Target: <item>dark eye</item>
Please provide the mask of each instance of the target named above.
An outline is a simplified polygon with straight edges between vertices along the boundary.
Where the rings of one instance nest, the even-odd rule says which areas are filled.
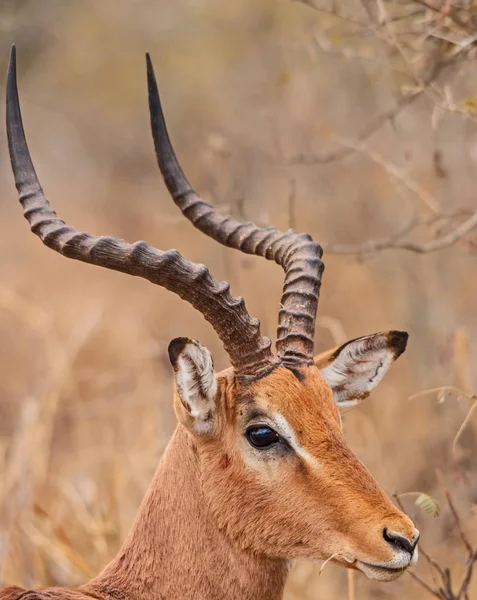
[[[249,427],[246,432],[246,436],[250,444],[256,448],[263,449],[269,448],[280,441],[280,437],[274,430],[267,426],[258,425]]]

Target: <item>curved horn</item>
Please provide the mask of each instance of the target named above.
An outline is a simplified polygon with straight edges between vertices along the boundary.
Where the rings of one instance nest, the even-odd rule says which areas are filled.
[[[282,293],[276,344],[278,355],[283,363],[290,366],[301,363],[313,364],[315,322],[323,269],[322,248],[307,234],[299,234],[292,230],[282,232],[273,227],[261,228],[252,223],[240,223],[229,216],[222,216],[210,205],[201,199],[191,186],[179,164],[169,138],[162,109],[156,80],[150,56],[146,54],[151,125],[157,161],[167,187],[175,202],[185,216],[201,231],[222,244],[249,254],[260,255],[281,265],[285,272],[285,279]]]
[[[58,218],[45,196],[38,180],[30,155],[24,133],[18,95],[16,75],[16,49],[12,46],[7,82],[7,131],[11,162],[19,197],[32,231],[49,247],[67,257],[144,278],[177,294],[201,312],[214,328],[223,343],[237,375],[259,377],[272,368],[274,363],[270,348],[270,339],[261,336],[259,320],[249,316],[242,298],[232,296],[229,291],[229,283],[215,281],[204,265],[195,264],[183,258],[177,250],[159,251],[142,240],[133,244],[111,237],[99,237],[74,229]]]

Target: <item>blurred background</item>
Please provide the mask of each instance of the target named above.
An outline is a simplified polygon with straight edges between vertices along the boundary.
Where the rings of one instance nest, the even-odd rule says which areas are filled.
[[[250,313],[261,318],[263,331],[274,338],[283,276],[277,265],[227,249],[206,238],[182,217],[165,190],[154,157],[148,119],[144,52],[152,53],[171,136],[186,173],[203,197],[223,212],[264,224],[307,231],[325,245],[325,268],[316,338],[317,352],[366,333],[396,328],[410,331],[409,347],[371,398],[345,416],[345,431],[351,446],[390,495],[396,493],[422,533],[422,547],[444,568],[449,567],[456,591],[467,571],[465,549],[445,497],[444,480],[470,543],[477,544],[477,415],[472,416],[477,383],[476,234],[477,184],[477,9],[472,2],[261,0],[129,0],[2,0],[0,7],[0,72],[6,72],[10,44],[17,43],[20,94],[29,144],[43,187],[61,217],[79,229],[135,240],[144,239],[162,249],[177,248],[190,260],[207,264],[216,278],[230,280],[233,293],[245,296]],[[211,327],[185,302],[145,281],[70,261],[46,249],[29,231],[16,197],[2,124],[0,138],[0,585],[77,585],[97,573],[119,549],[176,422],[172,408],[172,379],[166,349],[171,338],[184,335],[198,339],[212,351],[219,370],[227,365],[226,356]],[[408,575],[387,585],[357,577],[350,582],[344,569],[301,562],[292,570],[285,599],[420,599],[431,595]],[[415,573],[432,587],[440,585],[439,574],[422,557]],[[475,579],[463,596],[463,600],[477,594]],[[4,79],[0,91],[3,113]]]

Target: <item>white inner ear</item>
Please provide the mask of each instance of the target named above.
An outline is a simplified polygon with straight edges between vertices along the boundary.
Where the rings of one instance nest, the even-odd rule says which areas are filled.
[[[212,425],[212,414],[215,408],[215,399],[217,391],[217,382],[211,354],[206,348],[197,342],[189,341],[180,354],[175,367],[175,375],[177,390],[182,403],[195,422],[195,426],[198,431],[207,431]]]
[[[340,407],[348,407],[356,405],[369,395],[372,390],[376,387],[395,360],[395,351],[388,348],[385,336],[379,334],[368,336],[354,340],[345,345],[333,362],[321,370],[321,372],[332,389],[334,394],[335,400]]]

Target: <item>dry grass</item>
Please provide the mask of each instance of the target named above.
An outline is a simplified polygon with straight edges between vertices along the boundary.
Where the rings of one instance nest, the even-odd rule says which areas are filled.
[[[230,279],[233,291],[245,296],[251,313],[260,317],[268,334],[274,333],[282,275],[276,266],[217,247],[180,219],[162,184],[154,162],[147,117],[143,53],[147,48],[154,58],[172,134],[189,176],[207,199],[236,215],[285,227],[291,222],[329,244],[357,244],[390,235],[415,215],[430,216],[413,192],[380,164],[359,151],[325,165],[287,164],[300,153],[324,151],[338,139],[352,140],[378,111],[387,109],[402,80],[382,65],[320,51],[312,34],[319,28],[334,28],[336,18],[295,3],[242,0],[238,2],[141,0],[136,2],[35,0],[3,3],[0,9],[0,68],[5,68],[10,42],[18,44],[20,81],[27,130],[42,182],[60,214],[77,227],[179,249],[190,259],[207,263],[216,277]],[[211,349],[220,369],[227,363],[221,347],[208,325],[186,304],[144,282],[68,261],[42,248],[23,222],[9,171],[4,134],[0,128],[0,366],[0,583],[77,585],[98,571],[115,552],[127,531],[175,423],[171,405],[171,376],[164,351],[170,338],[185,334],[199,339]],[[420,256],[396,251],[378,253],[364,261],[350,257],[327,255],[317,340],[318,350],[363,333],[392,328],[408,329],[412,337],[408,351],[366,405],[346,415],[345,427],[351,446],[390,493],[420,490],[440,499],[444,509],[437,520],[421,513],[410,496],[402,499],[421,530],[427,551],[458,574],[464,571],[461,549],[435,470],[442,470],[472,542],[477,531],[476,414],[459,430],[474,402],[477,328],[474,245],[469,238],[440,252]],[[434,128],[432,99],[424,94],[391,122],[384,124],[365,146],[432,198],[443,212],[475,209],[477,129],[459,114],[447,114]],[[286,593],[286,600],[339,599],[349,594],[346,571],[302,562],[294,569]],[[354,599],[422,599],[424,592],[408,576],[386,586],[355,576]],[[464,99],[477,95],[475,66],[468,64],[453,93]],[[409,400],[410,395],[444,385],[448,389]],[[428,578],[428,565],[422,560],[416,572]],[[361,2],[349,2],[351,11],[360,12]],[[436,151],[446,168],[436,169]]]

